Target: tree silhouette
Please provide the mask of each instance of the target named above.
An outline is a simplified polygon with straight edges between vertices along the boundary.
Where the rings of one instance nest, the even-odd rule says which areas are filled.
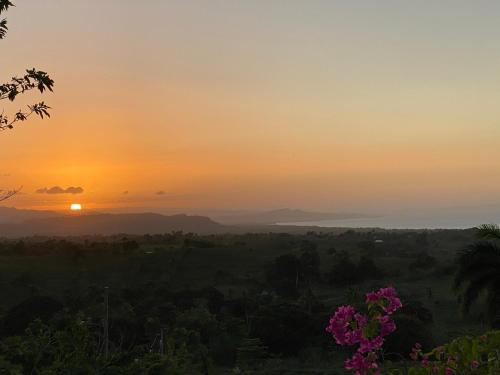
[[[486,300],[487,315],[492,326],[499,326],[500,320],[500,247],[494,242],[500,240],[500,229],[495,225],[488,224],[476,228],[478,237],[483,239],[469,246],[459,255],[458,262],[459,268],[456,275],[454,286],[459,292],[462,302],[462,306],[465,312],[469,311],[471,306],[475,302],[485,293]]]
[[[54,82],[46,72],[34,68],[26,70],[24,75],[12,77],[7,83],[0,83],[0,100],[7,100],[11,102],[15,101],[18,96],[33,90],[37,90],[43,94],[46,90],[53,91]],[[43,118],[50,117],[49,111],[50,107],[42,101],[28,106],[24,109],[19,110],[10,116],[2,110],[0,114],[0,131],[12,129],[16,123],[27,121],[33,115]],[[21,189],[14,189],[10,190],[0,190],[0,201],[6,200],[16,194]],[[7,19],[0,19],[0,39],[4,39],[8,30]],[[10,0],[0,0],[0,15],[14,5]]]

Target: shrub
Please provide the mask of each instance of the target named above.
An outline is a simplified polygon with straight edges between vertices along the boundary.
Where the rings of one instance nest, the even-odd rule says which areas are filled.
[[[466,336],[460,337],[445,345],[436,348],[428,353],[423,353],[421,344],[416,344],[410,355],[415,364],[407,370],[409,375],[421,375],[434,374],[439,375],[472,374],[483,375],[500,373],[500,331],[493,331],[481,336],[475,337]],[[392,373],[401,373],[401,370],[393,370]]]

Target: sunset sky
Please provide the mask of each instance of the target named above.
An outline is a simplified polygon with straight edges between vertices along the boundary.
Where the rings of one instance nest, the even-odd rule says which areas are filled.
[[[144,0],[16,0],[16,7],[8,11],[9,35],[0,44],[2,56],[1,81],[32,67],[48,71],[56,82],[55,93],[42,97],[53,109],[50,121],[31,121],[0,135],[0,188],[24,187],[22,193],[7,203],[16,207],[63,208],[76,201],[87,208],[106,209],[220,208],[224,209],[289,207],[320,210],[364,212],[387,212],[399,209],[478,205],[500,203],[500,1],[279,0]],[[18,109],[25,99],[2,106],[8,111]],[[40,99],[38,95],[31,95],[28,102]]]

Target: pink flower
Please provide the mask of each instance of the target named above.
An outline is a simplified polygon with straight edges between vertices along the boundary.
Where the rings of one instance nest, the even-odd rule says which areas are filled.
[[[378,301],[380,297],[379,297],[378,293],[374,292],[370,292],[366,294],[366,303]]]
[[[385,315],[378,317],[378,319],[380,326],[380,335],[382,336],[386,336],[396,330],[396,326],[394,322],[391,319],[389,315]]]
[[[416,343],[412,349],[410,355],[409,355],[412,360],[415,361],[417,360],[421,352],[421,344],[417,343]]]
[[[373,351],[382,347],[384,340],[381,336],[378,336],[374,338],[370,340],[370,339],[363,338],[360,342],[360,346],[358,350],[361,353],[365,353]]]
[[[358,313],[356,313],[354,317],[358,324],[358,327],[361,328],[365,327],[368,323],[368,318],[366,315]]]
[[[445,375],[454,375],[454,372],[451,368],[447,367],[446,367],[445,371]]]
[[[477,369],[479,366],[480,365],[478,361],[477,360],[473,360],[471,363],[471,369]]]
[[[402,307],[401,301],[397,296],[396,290],[392,287],[388,287],[386,288],[382,288],[375,292],[371,292],[366,294],[366,303],[375,302],[381,303],[382,310],[386,313],[390,315],[400,308]]]
[[[355,314],[355,309],[351,306],[340,306],[336,311],[334,315],[332,316],[326,329],[326,331],[331,333],[335,339],[337,344],[342,345],[351,345],[356,342],[353,340],[353,336],[350,332],[350,324]]]
[[[424,367],[427,367],[429,364],[429,359],[427,355],[425,355],[422,357],[422,361],[421,362]]]
[[[376,355],[372,353],[364,357],[361,353],[355,353],[350,359],[346,360],[345,365],[346,370],[354,370],[356,375],[363,375],[367,374],[370,369],[378,369],[377,359],[378,359]]]

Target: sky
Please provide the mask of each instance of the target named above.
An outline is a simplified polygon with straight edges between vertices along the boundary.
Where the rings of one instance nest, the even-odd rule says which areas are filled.
[[[56,82],[55,92],[42,97],[53,109],[50,121],[34,120],[0,135],[0,188],[24,187],[7,205],[29,208],[66,209],[74,201],[92,209],[267,209],[288,207],[327,211],[374,212],[496,204],[500,202],[500,14],[499,1],[281,0],[71,0],[18,0],[15,7],[8,11],[9,35],[0,42],[2,65],[0,72],[3,81],[31,66],[49,72]],[[6,112],[42,98],[35,93],[12,104],[1,103]]]

